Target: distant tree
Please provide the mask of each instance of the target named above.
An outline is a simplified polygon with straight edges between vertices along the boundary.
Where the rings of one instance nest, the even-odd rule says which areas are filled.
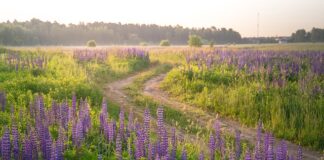
[[[306,33],[305,29],[299,29],[301,30],[297,30],[295,34],[294,32],[291,37],[292,37],[293,42],[306,42],[307,41],[306,37]]]
[[[212,48],[214,47],[214,42],[212,41],[210,42],[209,43],[209,47]]]
[[[290,39],[291,39],[292,42],[324,42],[324,29],[317,28],[313,28],[310,32],[306,32],[305,29],[300,29],[296,31],[296,32],[292,34]]]
[[[310,33],[310,38],[312,42],[324,42],[324,29],[314,28],[313,28]]]
[[[189,38],[188,42],[189,46],[194,47],[201,47],[202,46],[202,42],[200,41],[202,41],[200,37],[196,35],[190,35]]]
[[[149,45],[145,42],[140,42],[140,46],[146,46]]]
[[[170,46],[170,42],[167,40],[161,40],[160,42],[160,46]]]
[[[87,46],[90,47],[96,47],[96,41],[94,40],[90,40],[87,42]]]

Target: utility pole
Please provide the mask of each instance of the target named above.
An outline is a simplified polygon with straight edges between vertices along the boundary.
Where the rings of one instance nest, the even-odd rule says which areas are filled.
[[[259,17],[260,15],[258,11],[257,16],[257,38],[259,38]]]

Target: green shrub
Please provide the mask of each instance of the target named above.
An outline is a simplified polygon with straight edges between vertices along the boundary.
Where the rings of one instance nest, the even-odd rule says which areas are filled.
[[[87,42],[87,46],[90,47],[96,47],[96,41],[94,40],[90,40]]]
[[[189,46],[194,47],[201,47],[202,45],[202,41],[200,37],[196,35],[190,35],[189,38],[188,42]]]
[[[214,47],[214,42],[212,41],[210,42],[209,43],[209,47],[212,48]]]
[[[161,46],[170,46],[170,42],[167,40],[161,40],[160,45]]]
[[[146,46],[149,45],[145,42],[142,42],[141,41],[140,46]]]

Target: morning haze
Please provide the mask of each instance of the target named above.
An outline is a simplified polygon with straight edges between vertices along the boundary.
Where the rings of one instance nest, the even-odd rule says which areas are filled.
[[[67,24],[72,23],[101,21],[106,22],[168,25],[179,25],[187,27],[209,27],[214,26],[217,28],[232,28],[237,31],[244,37],[255,37],[257,34],[257,13],[259,13],[259,36],[289,36],[298,29],[304,28],[308,31],[315,27],[324,28],[324,1],[320,0],[273,0],[269,1],[265,0],[211,0],[189,1],[159,0],[154,1],[150,0],[141,0],[135,1],[131,0],[109,1],[100,0],[88,1],[67,1],[63,0],[51,1],[36,0],[26,1],[12,0],[2,2],[0,13],[0,21],[4,22],[8,20],[13,21],[13,20],[24,21],[36,18],[45,21],[57,22]]]

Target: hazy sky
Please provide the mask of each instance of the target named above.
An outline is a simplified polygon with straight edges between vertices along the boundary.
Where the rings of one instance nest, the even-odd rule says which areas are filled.
[[[314,26],[324,28],[324,0],[198,0],[194,1],[186,0],[86,0],[26,0],[2,0],[0,8],[0,21],[15,20],[22,21],[29,20],[34,17],[43,20],[56,21],[62,23],[72,23],[102,21],[107,22],[136,23],[144,23],[164,25],[174,25],[178,24],[187,27],[207,27],[214,26],[218,28],[222,27],[231,28],[240,32],[242,36],[256,36],[257,30],[257,13],[260,12],[260,36],[289,35],[296,30],[302,28],[309,30]]]

